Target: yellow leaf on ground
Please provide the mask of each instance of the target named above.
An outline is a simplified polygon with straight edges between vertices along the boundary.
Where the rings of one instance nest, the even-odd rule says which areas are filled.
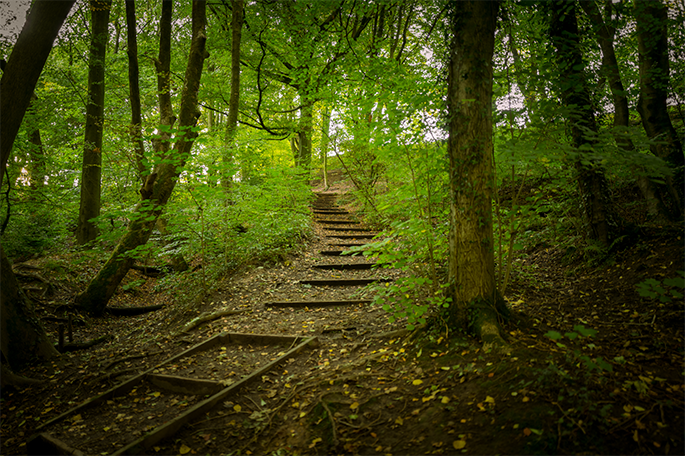
[[[444,395],[441,399],[441,403],[444,404],[445,404],[449,403],[450,399],[449,397],[445,396]]]
[[[358,409],[359,405],[358,402],[354,402],[350,405],[350,409],[354,411],[354,410]]]
[[[416,386],[421,385],[423,382],[423,380],[417,379],[413,381],[412,384]]]
[[[236,412],[240,412],[242,409],[242,407],[238,404],[236,404],[233,408]]]
[[[403,419],[401,417],[397,417],[395,421],[395,424],[402,425],[403,423]]]
[[[461,449],[463,449],[466,445],[466,441],[464,440],[455,440],[453,443],[453,447],[458,450]]]
[[[179,450],[180,454],[186,454],[190,452],[191,450],[189,447],[184,444],[182,444]]]
[[[485,402],[488,403],[495,403],[495,399],[494,398],[490,396],[486,396]]]

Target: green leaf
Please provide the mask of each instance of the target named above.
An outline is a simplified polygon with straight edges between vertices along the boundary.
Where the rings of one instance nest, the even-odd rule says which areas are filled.
[[[559,332],[555,331],[547,331],[549,332],[545,333],[545,336],[548,337],[553,340],[560,340],[564,337]]]

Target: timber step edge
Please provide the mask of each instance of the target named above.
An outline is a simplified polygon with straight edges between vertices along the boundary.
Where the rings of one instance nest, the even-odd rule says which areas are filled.
[[[332,300],[310,301],[277,301],[264,303],[264,307],[321,307],[341,305],[366,304],[371,304],[373,300],[367,299],[353,299],[349,300]]]

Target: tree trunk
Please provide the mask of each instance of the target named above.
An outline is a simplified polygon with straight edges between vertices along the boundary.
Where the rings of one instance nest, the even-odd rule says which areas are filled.
[[[607,246],[616,238],[617,224],[610,195],[603,168],[600,162],[585,152],[585,148],[594,146],[595,139],[585,132],[597,133],[597,127],[584,74],[584,66],[580,48],[575,1],[569,2],[556,0],[550,3],[551,15],[550,33],[552,42],[556,49],[556,60],[558,65],[560,93],[562,102],[568,110],[572,144],[575,149],[573,161],[575,165],[584,214],[589,236]]]
[[[89,59],[88,94],[88,102],[86,108],[86,119],[84,149],[81,179],[80,206],[77,230],[77,242],[82,245],[95,239],[98,233],[97,226],[90,220],[100,215],[102,143],[104,116],[105,86],[105,63],[107,43],[109,34],[109,17],[111,6],[111,0],[90,0],[90,5],[92,20],[92,34]]]
[[[69,0],[59,2],[35,2],[32,6],[5,68],[0,83],[0,165],[0,188],[3,181],[7,162],[16,136],[30,102],[35,86],[52,47],[55,38],[74,2]],[[6,381],[7,363],[15,365],[36,357],[49,358],[58,354],[48,339],[30,303],[20,288],[2,247],[0,246],[0,337],[0,363],[2,363],[3,383]]]
[[[492,199],[494,195],[494,175],[492,129],[492,100],[494,36],[499,2],[489,1],[460,1],[454,3],[453,38],[450,57],[448,86],[449,128],[448,151],[450,162],[450,187],[452,195],[450,218],[449,257],[449,289],[452,300],[449,317],[458,328],[471,331],[482,339],[486,348],[506,347],[506,342],[501,338],[497,317],[498,310],[505,311],[504,303],[495,288],[494,250],[492,216]]]
[[[206,23],[206,1],[194,0],[192,8],[192,24],[193,32],[189,58],[186,70],[179,115],[179,133],[175,138],[174,146],[166,160],[156,166],[154,170],[147,178],[141,190],[142,201],[138,205],[127,232],[122,238],[107,262],[89,284],[86,290],[75,298],[76,303],[85,310],[95,315],[102,315],[109,300],[132,265],[131,251],[147,242],[154,226],[172,193],[178,178],[190,154],[193,142],[197,135],[193,130],[199,116],[197,108],[198,94],[203,64],[206,57],[205,45],[206,41],[205,27]]]
[[[0,311],[2,316],[0,331],[2,356],[6,359],[10,366],[17,366],[36,358],[48,359],[59,354],[48,339],[38,317],[35,313],[34,305],[25,294],[15,276],[1,246],[0,253],[2,285],[0,289]]]
[[[130,130],[131,138],[134,148],[135,160],[139,177],[143,182],[147,169],[144,162],[144,146],[142,136],[142,120],[139,81],[139,70],[137,40],[137,27],[135,7],[135,0],[126,0],[127,42],[129,88],[131,108],[131,125]]]
[[[160,43],[159,56],[155,63],[155,67],[157,75],[158,95],[160,115],[160,119],[159,138],[153,139],[153,147],[158,158],[166,155],[170,149],[171,131],[176,120],[173,114],[170,86],[171,86],[170,68],[171,52],[171,39],[173,4],[173,0],[163,0],[160,22]]]
[[[602,52],[602,61],[603,71],[607,78],[612,96],[614,108],[614,127],[629,128],[629,109],[628,98],[622,82],[614,47],[614,40],[615,30],[606,24],[596,4],[592,1],[581,1],[580,5],[597,29],[597,40]],[[636,166],[634,169],[637,183],[647,203],[649,215],[656,218],[678,219],[680,215],[677,207],[667,208],[665,195],[668,196],[668,187],[651,181],[642,168]],[[621,149],[631,152],[635,151],[635,146],[630,138],[615,131],[614,136],[617,146]],[[611,17],[611,3],[607,3],[607,15]]]
[[[330,142],[330,120],[331,114],[327,106],[322,113],[322,127],[321,134],[322,132],[321,145],[321,159],[323,167],[323,179],[324,189],[329,189],[328,176],[328,150]]]
[[[313,100],[300,93],[300,103],[301,103],[299,124],[298,129],[298,153],[296,157],[295,166],[307,171],[311,168],[312,149],[313,112]]]
[[[648,136],[656,142],[650,147],[653,154],[667,161],[673,172],[673,176],[666,179],[670,195],[681,217],[683,210],[683,194],[685,182],[685,159],[681,142],[672,124],[668,113],[667,102],[669,87],[669,64],[667,30],[667,8],[658,0],[636,0],[634,7],[638,42],[640,86],[640,96],[638,102],[638,111],[641,117],[643,126]]]
[[[240,50],[241,46],[242,30],[244,19],[243,15],[244,9],[243,0],[232,0],[232,16],[231,25],[232,33],[231,56],[231,87],[228,110],[228,116],[226,128],[226,147],[223,157],[224,170],[221,181],[224,188],[229,188],[233,180],[233,174],[231,170],[233,165],[238,118],[240,93]]]

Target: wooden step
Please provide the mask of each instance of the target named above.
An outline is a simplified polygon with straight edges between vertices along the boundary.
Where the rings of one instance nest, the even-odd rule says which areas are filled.
[[[339,264],[320,264],[314,265],[311,267],[315,269],[334,270],[367,270],[371,269],[376,263],[351,263],[343,264],[337,263]]]
[[[372,239],[376,236],[372,234],[331,234],[326,236],[328,238],[351,239]]]
[[[341,220],[337,219],[333,220],[319,219],[314,219],[314,221],[322,224],[343,225],[355,225],[361,223],[357,221],[347,220]]]
[[[356,300],[333,300],[311,301],[278,301],[265,303],[264,306],[269,307],[322,307],[340,305],[367,304],[371,304],[373,300],[367,299],[358,299]]]
[[[372,283],[379,282],[383,283],[393,281],[390,279],[370,278],[368,279],[322,279],[302,280],[298,283],[302,284],[316,286],[354,286],[367,285]]]
[[[314,214],[325,215],[347,215],[350,213],[349,212],[343,209],[336,210],[330,209],[314,209],[313,212]]]
[[[354,228],[334,227],[324,227],[325,230],[334,231],[340,231],[361,232],[370,232],[377,231],[372,229],[364,228]]]
[[[349,255],[343,255],[341,254],[345,251],[343,250],[323,250],[319,252],[319,253],[324,256],[342,256],[349,257]]]
[[[363,246],[367,244],[353,243],[349,243],[341,242],[339,243],[328,243],[327,245],[331,246],[332,247],[354,247]]]

